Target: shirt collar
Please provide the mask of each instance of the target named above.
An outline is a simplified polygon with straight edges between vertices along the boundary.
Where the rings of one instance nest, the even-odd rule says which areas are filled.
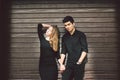
[[[69,36],[71,36],[75,35],[75,34],[77,30],[75,28],[75,30],[72,35],[68,32],[67,32]]]

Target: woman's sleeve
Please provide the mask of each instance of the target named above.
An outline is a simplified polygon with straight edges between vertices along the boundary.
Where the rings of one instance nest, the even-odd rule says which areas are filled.
[[[43,30],[42,29],[43,27],[41,23],[39,23],[38,26],[38,34],[39,38],[43,37]]]
[[[58,50],[55,54],[57,55],[55,55],[57,59],[60,59],[60,52]]]

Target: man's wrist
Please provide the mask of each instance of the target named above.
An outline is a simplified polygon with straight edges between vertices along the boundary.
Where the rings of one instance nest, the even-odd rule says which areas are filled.
[[[82,63],[78,61],[76,64],[80,64]]]

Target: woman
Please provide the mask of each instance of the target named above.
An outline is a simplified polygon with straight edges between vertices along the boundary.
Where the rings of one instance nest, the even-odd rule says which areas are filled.
[[[60,58],[59,51],[59,32],[57,27],[56,26],[52,26],[47,24],[40,24],[42,23],[38,24],[38,34],[40,41],[40,52],[41,52],[39,64],[39,71],[41,79],[42,80],[57,80],[58,76],[58,69],[57,65],[56,58],[58,59]]]

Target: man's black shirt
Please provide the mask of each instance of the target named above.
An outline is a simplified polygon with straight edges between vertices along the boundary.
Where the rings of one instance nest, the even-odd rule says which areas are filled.
[[[74,64],[77,62],[81,55],[82,51],[86,51],[84,52],[88,53],[88,46],[86,38],[86,36],[83,32],[76,30],[75,31],[73,34],[74,35],[69,35],[71,34],[67,32],[63,35],[62,40],[62,52],[60,53],[64,54],[68,53],[67,64],[70,64],[68,63],[72,64],[71,63]],[[87,55],[86,57],[83,62],[86,62],[87,60]]]

